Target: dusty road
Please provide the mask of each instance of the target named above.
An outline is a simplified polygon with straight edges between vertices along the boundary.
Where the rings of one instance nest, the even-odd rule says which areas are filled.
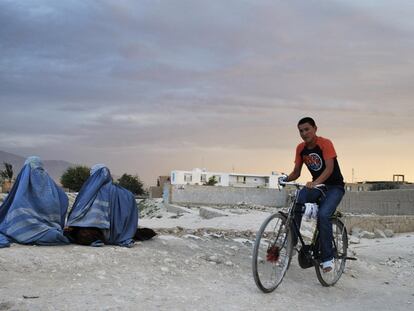
[[[221,236],[177,236],[163,234],[151,241],[140,243],[130,249],[109,246],[98,248],[71,245],[54,247],[24,246],[14,244],[11,248],[0,250],[0,310],[278,310],[362,310],[414,310],[414,235],[404,234],[389,239],[361,240],[361,244],[351,245],[359,260],[348,264],[346,273],[335,287],[325,288],[319,285],[313,269],[301,270],[295,259],[280,288],[270,294],[263,294],[255,286],[251,271],[251,245],[244,240]]]

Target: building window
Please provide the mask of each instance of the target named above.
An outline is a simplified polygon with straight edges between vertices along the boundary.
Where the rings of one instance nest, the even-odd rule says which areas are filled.
[[[237,183],[244,183],[245,185],[246,181],[246,177],[244,176],[237,176]]]
[[[358,186],[358,191],[363,191],[363,186]]]
[[[207,178],[206,174],[201,174],[201,180],[202,184],[203,182],[207,182]]]
[[[175,182],[175,173],[172,173],[172,181]]]
[[[351,191],[351,186],[346,186],[346,191]]]
[[[184,181],[187,182],[191,182],[192,180],[192,174],[184,174]]]

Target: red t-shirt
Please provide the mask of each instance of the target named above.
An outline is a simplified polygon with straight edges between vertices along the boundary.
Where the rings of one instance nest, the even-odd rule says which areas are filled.
[[[295,163],[298,164],[304,163],[308,168],[314,180],[315,180],[319,177],[326,167],[325,161],[328,159],[334,159],[334,168],[332,173],[327,179],[324,183],[327,185],[344,185],[343,178],[338,164],[336,152],[332,143],[330,140],[322,137],[317,137],[316,144],[314,148],[310,149],[306,148],[305,142],[300,143],[296,148],[296,152]]]

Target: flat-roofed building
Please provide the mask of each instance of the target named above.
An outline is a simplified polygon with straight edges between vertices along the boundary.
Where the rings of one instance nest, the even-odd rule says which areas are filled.
[[[214,178],[216,182],[215,186],[247,187],[272,188],[278,188],[278,178],[281,174],[274,172],[268,175],[254,174],[231,173],[215,172],[210,172],[205,169],[196,168],[190,171],[176,170],[171,171],[171,185],[204,185],[208,183],[211,178]]]

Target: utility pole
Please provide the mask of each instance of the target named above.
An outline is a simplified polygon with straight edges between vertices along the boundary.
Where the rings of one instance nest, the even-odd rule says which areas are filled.
[[[352,183],[354,183],[354,168],[352,168]]]

